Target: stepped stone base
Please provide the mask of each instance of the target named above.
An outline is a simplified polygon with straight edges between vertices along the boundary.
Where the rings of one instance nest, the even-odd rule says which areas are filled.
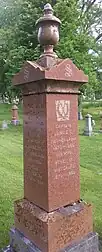
[[[59,251],[65,247],[68,246],[74,242],[84,238],[88,233],[93,232],[92,210],[92,206],[83,202],[77,203],[75,205],[67,206],[58,209],[54,211],[49,213],[42,209],[25,199],[23,199],[15,202],[15,226],[17,230],[18,230],[34,244],[43,252],[55,252]]]
[[[1,251],[2,252],[40,252],[42,251],[38,248],[31,242],[21,233],[16,229],[12,229],[10,232],[10,243],[11,245]],[[78,242],[71,245],[59,251],[60,252],[99,252],[98,243],[98,235],[95,233],[89,233],[86,237]]]

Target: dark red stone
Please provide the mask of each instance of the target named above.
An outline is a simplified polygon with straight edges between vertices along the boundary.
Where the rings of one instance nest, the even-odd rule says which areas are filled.
[[[65,80],[70,82],[74,82],[74,86],[77,83],[82,85],[84,83],[88,82],[88,78],[84,73],[83,71],[78,69],[73,62],[69,59],[63,59],[65,60],[59,59],[53,61],[53,66],[50,68],[48,68],[46,63],[45,62],[45,57],[44,59],[44,63],[43,65],[43,59],[39,60],[39,64],[36,62],[32,62],[30,61],[26,62],[20,72],[15,75],[13,79],[13,83],[14,85],[18,85],[26,83],[34,82],[36,81],[45,79],[50,80]],[[52,60],[50,56],[50,61]],[[44,65],[45,65],[46,65],[46,67],[44,67]],[[43,66],[41,66],[42,64]],[[48,58],[49,60],[49,57]],[[46,59],[47,61],[47,58]]]
[[[21,85],[22,89],[23,97],[24,125],[24,199],[15,203],[15,227],[21,231],[30,240],[43,252],[55,252],[86,236],[88,233],[92,231],[92,211],[91,206],[81,203],[77,203],[78,210],[76,212],[74,206],[70,206],[71,204],[79,201],[80,197],[79,153],[78,132],[78,90],[80,86],[88,81],[88,79],[86,75],[74,65],[72,61],[68,59],[64,60],[50,58],[49,56],[44,56],[36,62],[27,62],[19,73],[14,77],[13,81],[14,85]]]
[[[79,157],[78,138],[77,117],[78,113],[77,108],[77,95],[69,94],[42,94],[38,95],[24,96],[24,163],[24,194],[25,198],[46,210],[48,212],[58,208],[69,204],[79,200],[80,198],[80,189],[79,166]],[[66,109],[66,114],[62,115],[61,112],[65,113],[64,109]],[[62,112],[60,111],[62,108]]]
[[[92,232],[93,228],[92,219],[92,207],[89,205],[83,203],[79,203],[75,206],[64,207],[60,209],[50,213],[48,213],[45,211],[26,200],[23,200],[15,202],[15,225],[18,230],[19,230],[43,252],[55,252],[60,250],[73,243],[74,242],[84,238],[88,233]]]

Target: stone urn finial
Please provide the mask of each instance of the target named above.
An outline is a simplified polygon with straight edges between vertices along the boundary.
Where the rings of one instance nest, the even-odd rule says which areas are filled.
[[[53,11],[52,7],[48,2],[44,7],[44,16],[40,18],[37,20],[36,25],[38,29],[38,40],[40,44],[40,45],[44,47],[44,55],[48,55],[53,56],[55,57],[56,55],[53,51],[53,47],[58,43],[59,39],[59,27],[61,23],[61,22],[58,18],[53,15]]]
[[[53,9],[51,5],[52,4],[47,3],[44,7],[44,15],[50,14],[53,15]]]

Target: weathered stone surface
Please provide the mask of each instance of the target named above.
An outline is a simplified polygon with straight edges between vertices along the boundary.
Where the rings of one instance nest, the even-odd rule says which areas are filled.
[[[1,248],[1,252],[13,252],[13,250],[10,245],[6,247],[2,249]]]
[[[59,81],[53,80],[43,80],[45,81],[41,80],[43,81],[38,81],[30,83],[26,83],[26,84],[22,86],[23,94],[23,96],[27,95],[36,94],[40,94],[38,95],[46,93],[51,94],[53,95],[54,93],[69,94],[79,94],[78,87],[79,89],[79,83],[74,84],[74,83],[64,81],[60,80]]]
[[[48,213],[35,205],[26,200],[23,200],[15,202],[15,224],[16,228],[22,232],[25,236],[44,252],[55,252],[58,250],[62,249],[66,246],[70,245],[73,242],[83,238],[84,237],[93,230],[92,217],[92,209],[91,205],[88,205],[83,203],[79,203],[75,205],[66,207],[63,207],[55,211]]]
[[[12,229],[10,232],[10,237],[11,243],[10,241],[11,246],[9,246],[3,250],[1,251],[4,252],[37,252],[41,252],[34,244],[25,237],[24,236],[24,235],[17,230],[16,229]],[[68,246],[62,250],[59,251],[61,252],[99,252],[98,243],[98,235],[95,233],[89,233],[85,238],[69,246]]]
[[[98,236],[96,233],[89,233],[85,238],[74,244],[69,246],[62,250],[60,251],[63,252],[99,252]]]
[[[83,71],[78,69],[75,64],[73,64],[72,60],[68,59],[59,59],[56,61],[55,59],[55,64],[51,68],[45,67],[40,65],[40,61],[39,64],[37,62],[27,61],[22,68],[20,72],[15,75],[13,79],[13,84],[16,85],[20,85],[22,84],[34,82],[40,80],[56,80],[58,81],[63,80],[71,82],[75,82],[74,85],[77,83],[82,85],[83,83],[87,83],[88,81],[88,76],[85,75]],[[43,57],[42,60],[43,62]],[[44,59],[45,61],[45,58]],[[51,60],[52,62],[52,59]]]
[[[48,212],[56,209],[63,206],[76,202],[80,199],[80,188],[79,165],[79,157],[78,134],[78,122],[77,114],[78,116],[77,105],[77,95],[65,94],[42,94],[38,95],[24,96],[23,100],[24,110],[24,177],[24,194],[25,198],[44,209]]]
[[[23,234],[16,229],[12,229],[10,232],[10,245],[12,249],[16,252],[16,251],[19,252],[17,251],[22,252],[29,252],[27,251],[32,252],[40,252],[40,250],[29,240],[25,237],[24,236]]]

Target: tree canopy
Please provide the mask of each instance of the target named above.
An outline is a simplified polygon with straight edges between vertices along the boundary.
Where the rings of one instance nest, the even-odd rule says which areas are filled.
[[[83,70],[89,77],[89,81],[88,85],[81,89],[83,93],[86,88],[86,92],[89,94],[93,91],[97,93],[102,93],[102,89],[101,85],[102,81],[100,70],[102,67],[102,5],[101,0],[97,1],[97,0],[50,0],[49,2],[51,3],[54,9],[56,15],[60,18],[62,23],[60,31],[60,41],[56,47],[56,50],[59,57],[64,58],[71,58],[76,65]],[[42,13],[44,5],[47,1],[41,0],[0,0],[1,5],[0,12],[0,92],[2,95],[6,93],[10,98],[19,92],[12,87],[12,77],[15,73],[19,71],[24,61],[29,60],[35,60],[39,57],[40,51],[40,47],[37,41],[37,34],[35,24],[36,21]]]

